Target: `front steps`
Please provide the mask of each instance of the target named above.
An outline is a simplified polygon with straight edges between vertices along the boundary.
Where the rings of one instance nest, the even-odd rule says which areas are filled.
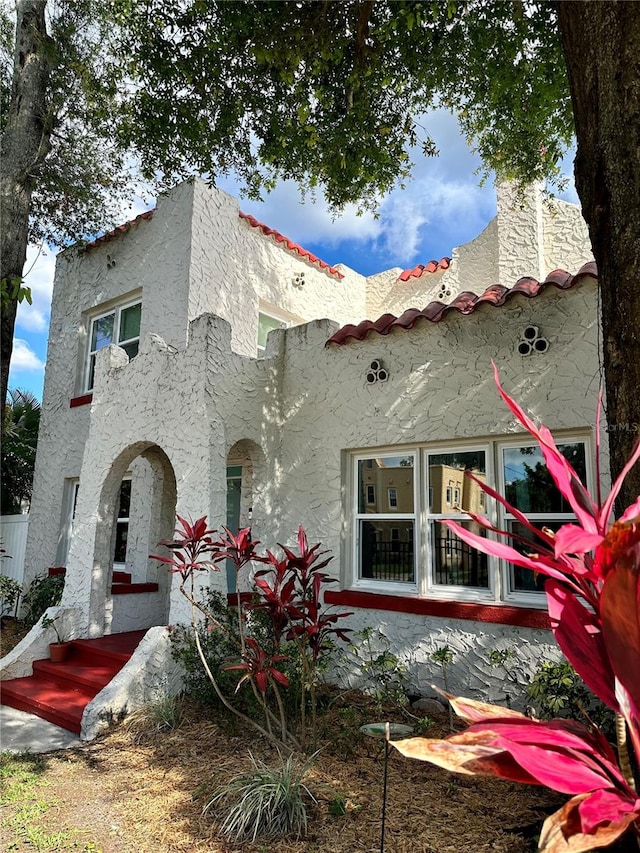
[[[147,631],[143,630],[110,635],[94,640],[72,640],[67,658],[63,663],[53,663],[49,660],[33,661],[33,675],[0,682],[0,703],[38,716],[60,727],[80,735],[82,716],[87,704],[106,686],[128,661]]]
[[[122,571],[114,570],[112,574],[112,582],[111,591],[112,595],[122,595],[149,592],[157,592],[159,588],[158,584],[154,582],[139,582],[133,583],[131,573]],[[63,575],[67,572],[65,567],[51,567],[48,571],[49,576]]]

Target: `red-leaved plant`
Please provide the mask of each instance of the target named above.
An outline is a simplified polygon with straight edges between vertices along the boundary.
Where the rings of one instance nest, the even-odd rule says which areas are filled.
[[[548,470],[562,496],[570,503],[578,523],[564,525],[556,532],[538,528],[494,490],[468,472],[481,489],[498,501],[537,538],[537,553],[524,554],[497,538],[482,537],[454,522],[445,522],[461,539],[481,551],[546,576],[545,587],[552,631],[564,655],[593,692],[618,714],[618,750],[612,748],[601,733],[571,720],[535,721],[513,710],[446,695],[458,715],[471,725],[467,729],[444,740],[413,738],[393,743],[401,753],[464,774],[493,776],[548,787],[571,796],[571,800],[545,821],[538,848],[546,853],[582,853],[607,846],[628,830],[640,838],[640,804],[637,775],[640,755],[640,496],[617,521],[610,523],[614,502],[627,473],[640,457],[640,442],[605,501],[593,499],[555,443],[547,427],[537,427],[503,390],[494,364],[495,377],[500,395],[521,424],[538,440]],[[496,529],[486,517],[470,514],[474,521],[496,537],[511,537],[510,533]],[[597,437],[596,467],[599,483],[599,441]],[[596,432],[599,436],[599,411]]]
[[[332,558],[319,559],[327,553],[319,551],[320,542],[310,548],[304,529],[300,527],[298,533],[298,554],[283,545],[279,546],[285,554],[285,560],[280,560],[268,550],[266,562],[270,568],[258,570],[255,575],[255,583],[260,593],[261,602],[250,606],[255,610],[265,610],[269,615],[278,648],[284,634],[287,641],[296,641],[301,669],[300,719],[302,740],[306,740],[306,693],[310,693],[312,717],[312,732],[316,730],[316,689],[318,665],[321,653],[329,647],[332,634],[347,642],[350,629],[337,627],[337,621],[353,614],[329,612],[323,608],[321,592],[323,585],[335,581],[322,571]]]
[[[245,528],[234,534],[225,527],[215,540],[216,531],[208,529],[205,516],[192,523],[179,516],[175,539],[160,542],[170,550],[170,555],[150,555],[181,575],[180,590],[191,603],[195,644],[206,673],[217,695],[227,709],[250,724],[271,740],[290,749],[300,749],[300,743],[288,726],[279,687],[289,687],[289,678],[276,666],[288,657],[280,652],[284,640],[296,640],[302,665],[301,730],[303,742],[305,738],[306,690],[311,691],[313,718],[315,723],[315,685],[320,654],[328,648],[330,635],[335,634],[346,640],[346,629],[336,627],[336,622],[351,613],[328,613],[321,607],[321,588],[333,580],[321,571],[332,558],[319,559],[327,552],[319,552],[320,543],[310,547],[303,527],[298,530],[299,554],[280,544],[285,558],[280,559],[268,550],[265,557],[255,550],[260,543],[252,540],[250,528]],[[271,648],[264,649],[255,637],[248,636],[239,591],[237,597],[239,638],[235,637],[195,595],[194,577],[202,570],[219,570],[219,564],[226,560],[232,561],[237,573],[253,562],[267,564],[269,568],[256,572],[254,580],[258,599],[246,608],[267,612],[271,630]],[[198,611],[203,615],[212,629],[224,631],[232,642],[237,639],[240,662],[226,666],[225,670],[243,672],[235,692],[245,682],[249,683],[264,713],[264,727],[241,712],[222,691],[203,651],[198,630]],[[267,703],[268,691],[274,694],[277,714]],[[274,725],[279,729],[279,736],[274,735]]]

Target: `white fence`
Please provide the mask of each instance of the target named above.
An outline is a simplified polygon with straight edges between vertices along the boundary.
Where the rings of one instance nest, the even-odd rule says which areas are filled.
[[[0,538],[1,546],[6,552],[1,562],[0,572],[6,576],[14,579],[22,585],[24,576],[24,564],[29,516],[28,514],[0,516]]]

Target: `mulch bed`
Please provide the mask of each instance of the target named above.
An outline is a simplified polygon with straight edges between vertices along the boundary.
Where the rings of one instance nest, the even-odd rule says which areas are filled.
[[[220,711],[186,700],[183,723],[174,731],[160,732],[153,726],[126,721],[95,741],[77,749],[46,756],[46,796],[57,804],[43,819],[49,832],[61,828],[103,853],[267,853],[371,853],[380,849],[384,743],[361,735],[358,727],[381,718],[371,699],[358,691],[332,692],[319,722],[321,753],[305,780],[317,802],[309,804],[309,833],[305,839],[259,840],[255,843],[231,843],[220,837],[215,810],[203,815],[203,808],[217,787],[250,766],[249,753],[269,764],[280,761],[276,751],[253,733],[236,729]],[[497,780],[454,775],[427,764],[408,759],[390,748],[385,845],[387,853],[526,853],[536,849],[535,838],[546,815],[558,808],[565,799],[545,788],[523,786]],[[2,622],[2,648],[4,654],[27,632],[23,624],[11,619]],[[449,718],[443,714],[430,727],[428,737],[444,737],[448,732]],[[386,719],[407,723],[406,715],[393,705],[382,713]]]

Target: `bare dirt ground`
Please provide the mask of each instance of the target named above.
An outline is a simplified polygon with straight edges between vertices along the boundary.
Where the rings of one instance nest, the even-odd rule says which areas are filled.
[[[309,803],[309,832],[305,839],[260,840],[240,845],[221,838],[215,812],[202,813],[215,788],[250,766],[249,752],[269,764],[279,762],[275,750],[249,732],[235,730],[218,711],[186,701],[182,725],[171,731],[122,724],[99,739],[77,749],[43,756],[38,765],[37,798],[48,806],[30,820],[54,845],[39,847],[16,816],[25,805],[20,798],[3,806],[0,822],[0,849],[15,851],[42,849],[93,851],[97,853],[297,853],[367,853],[380,850],[384,744],[360,734],[359,725],[379,719],[370,699],[355,691],[337,695],[321,719],[321,752],[306,781],[316,801]],[[559,806],[563,798],[543,788],[526,787],[497,780],[458,776],[406,758],[390,748],[385,849],[388,853],[524,853],[537,849],[535,840],[544,817]],[[434,721],[428,736],[444,736],[449,731],[446,715]],[[3,651],[17,638],[3,630]],[[386,713],[401,722],[403,717],[390,709]]]

